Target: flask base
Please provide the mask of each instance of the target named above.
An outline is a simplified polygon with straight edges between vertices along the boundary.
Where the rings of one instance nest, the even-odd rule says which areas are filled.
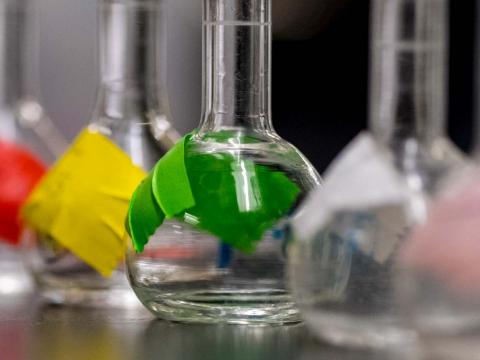
[[[145,306],[156,316],[165,320],[187,323],[211,324],[218,323],[253,325],[283,325],[299,323],[301,319],[297,307],[291,300],[287,292],[275,290],[232,290],[226,289],[214,290],[202,290],[168,293],[161,293],[151,289],[135,288],[135,292]]]
[[[308,325],[320,339],[332,345],[337,346],[360,349],[380,350],[413,349],[416,347],[416,343],[417,337],[415,331],[396,326],[394,322],[379,315],[375,320],[373,315],[364,317],[327,314],[321,314],[309,312],[305,312],[305,316]]]
[[[475,360],[480,359],[480,346],[478,340],[478,335],[480,334],[479,327],[473,331],[456,335],[446,336],[439,335],[437,334],[433,336],[421,336],[422,346],[420,353],[423,359],[448,360],[454,359],[457,360]]]
[[[61,289],[57,288],[49,288],[41,287],[39,290],[39,294],[43,302],[52,305],[60,305],[86,307],[99,308],[130,308],[141,307],[141,304],[138,300],[133,292],[129,289],[98,289],[76,288],[65,288]]]
[[[143,307],[129,286],[127,281],[123,273],[119,274],[115,274],[112,279],[106,279],[102,278],[99,280],[100,276],[95,275],[93,278],[87,277],[80,279],[66,279],[51,275],[35,276],[38,292],[43,302],[52,305],[61,305],[96,308],[139,308]]]

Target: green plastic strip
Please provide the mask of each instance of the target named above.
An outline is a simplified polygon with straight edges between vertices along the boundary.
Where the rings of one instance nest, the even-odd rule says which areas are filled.
[[[149,239],[161,225],[166,218],[171,218],[183,212],[188,208],[194,206],[195,202],[191,191],[184,159],[185,155],[185,144],[189,139],[191,135],[186,135],[158,162],[153,170],[137,189],[133,195],[130,204],[126,225],[127,231],[131,237],[134,248],[138,252],[142,252]]]
[[[180,140],[167,154],[162,157],[155,167],[153,177],[153,193],[157,202],[163,211],[167,219],[171,218],[182,213],[187,209],[195,205],[195,200],[192,193],[185,163],[185,144],[190,138],[189,134]]]
[[[301,191],[297,185],[281,172],[273,170],[265,166],[259,165],[250,160],[240,159],[228,154],[195,154],[186,158],[193,191],[197,204],[186,211],[190,216],[195,218],[199,221],[197,226],[217,236],[224,242],[239,250],[248,253],[254,252],[258,241],[262,239],[265,232],[274,226],[277,221],[289,211]]]
[[[152,193],[152,181],[153,175],[151,172],[148,177],[141,183],[134,193],[130,202],[130,204],[127,221],[127,230],[131,237],[134,247],[137,252],[141,252],[144,250],[144,246],[148,243],[149,237],[154,234],[158,227],[160,227],[165,218],[165,215],[158,205]]]
[[[165,218],[175,217],[192,224],[216,236],[224,242],[241,251],[249,253],[254,251],[258,242],[262,239],[266,231],[273,227],[280,218],[287,214],[300,193],[300,189],[284,173],[239,157],[226,153],[209,154],[189,152],[187,147],[191,135],[187,135],[168,153],[157,164],[154,170],[135,192],[130,205],[127,227],[137,252],[141,252],[150,237],[163,222]]]

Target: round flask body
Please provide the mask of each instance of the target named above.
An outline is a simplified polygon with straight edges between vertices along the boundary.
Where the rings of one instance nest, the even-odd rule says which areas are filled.
[[[127,255],[127,266],[130,283],[141,302],[153,313],[160,318],[176,321],[198,323],[274,324],[299,322],[299,314],[285,286],[285,220],[296,207],[307,191],[319,183],[315,172],[294,147],[275,136],[268,140],[247,136],[234,132],[225,132],[218,134],[195,135],[185,148],[185,163],[195,205],[171,219],[166,220],[150,238],[143,252],[136,252],[130,244]]]
[[[417,339],[416,331],[406,319],[402,298],[403,291],[396,286],[403,273],[402,254],[409,241],[412,231],[428,217],[431,201],[453,172],[464,164],[463,160],[449,143],[441,139],[433,148],[424,149],[418,146],[414,152],[404,151],[409,146],[401,147],[391,161],[396,160],[396,164],[384,162],[385,169],[378,168],[366,177],[361,189],[355,190],[374,196],[363,197],[362,204],[353,200],[358,197],[344,186],[336,186],[336,192],[344,191],[349,200],[345,200],[344,206],[328,208],[331,204],[316,204],[317,214],[309,207],[312,227],[306,232],[293,223],[289,251],[289,283],[309,327],[323,340],[336,345],[358,348],[384,349],[413,347]],[[395,171],[397,182],[387,183],[379,177],[388,168]],[[355,188],[358,173],[353,172],[341,174],[353,180],[344,182]],[[325,188],[326,192],[330,178],[327,174]],[[320,220],[319,212],[324,215]],[[402,168],[401,164],[409,165]]]
[[[395,258],[408,229],[412,224],[408,222],[404,204],[391,204],[383,207],[334,213],[330,221],[306,239],[294,238],[289,251],[289,276],[292,289],[308,325],[318,337],[334,345],[364,348],[388,348],[399,344],[412,337],[399,320],[398,304],[395,295],[394,283],[396,276]],[[388,220],[383,216],[389,216]],[[390,225],[394,230],[389,229]]]
[[[22,239],[27,264],[33,276],[41,297],[48,303],[57,304],[63,304],[88,307],[110,307],[114,308],[135,307],[140,305],[129,285],[125,273],[124,261],[119,256],[117,268],[107,276],[101,274],[73,251],[55,239],[50,235],[46,235],[37,229],[27,228],[23,232]],[[129,121],[111,121],[105,120],[90,125],[87,132],[99,135],[117,152],[123,152],[129,156],[130,161],[148,170],[161,156],[162,152],[152,136],[149,124]],[[68,211],[79,219],[86,215],[91,216],[96,230],[100,226],[110,226],[108,222],[102,224],[101,218],[105,218],[105,209],[100,208],[96,201],[106,201],[104,197],[98,197],[90,204],[85,204],[70,183],[69,191],[74,195],[73,201],[78,203],[78,210],[70,205],[62,211]],[[85,235],[85,241],[93,244],[91,237],[98,237],[98,248],[90,248],[91,253],[99,252],[100,258],[106,241],[95,231],[82,228],[81,232]],[[118,211],[114,209],[108,221],[123,227],[123,222],[127,206],[124,214],[119,215]],[[131,173],[111,174],[118,177],[121,184]],[[93,189],[97,186],[86,179],[86,184]],[[110,159],[106,158],[101,160],[107,168]],[[56,218],[61,217],[61,208],[57,207]],[[123,244],[123,238],[119,237],[118,242]],[[99,159],[105,154],[98,154]],[[92,215],[84,213],[90,211]],[[129,199],[125,199],[127,205]]]

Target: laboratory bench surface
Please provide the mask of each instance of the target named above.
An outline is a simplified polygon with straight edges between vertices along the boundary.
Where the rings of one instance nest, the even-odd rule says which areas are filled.
[[[126,310],[102,309],[90,309],[45,305],[30,296],[0,298],[0,360],[7,360],[145,360],[164,359],[183,360],[229,360],[244,359],[249,360],[270,359],[281,360],[285,359],[306,360],[314,359],[325,360],[394,360],[405,359],[404,355],[395,355],[383,352],[362,352],[328,347],[314,340],[303,325],[270,327],[259,327],[228,325],[188,325],[167,322],[155,319],[152,315],[142,308]]]

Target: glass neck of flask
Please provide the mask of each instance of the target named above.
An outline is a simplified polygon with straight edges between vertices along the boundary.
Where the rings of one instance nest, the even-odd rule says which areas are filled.
[[[165,24],[160,19],[162,0],[101,0],[99,4],[99,45],[100,79],[96,111],[96,116],[101,118],[144,121],[145,117],[154,107],[158,107],[161,92],[165,88],[163,80],[159,79],[157,68],[157,53],[162,50],[164,44],[163,29],[159,28]],[[164,60],[160,66],[164,66]],[[159,73],[163,74],[162,68]]]
[[[258,133],[265,133],[273,131],[271,124],[270,68],[271,58],[271,0],[204,0],[203,13],[203,112],[200,132],[209,132],[230,129]]]
[[[13,109],[21,94],[22,78],[21,63],[22,65],[21,48],[23,43],[22,38],[22,30],[25,24],[24,19],[24,12],[22,6],[22,1],[12,0],[14,1],[1,1],[0,4],[0,106],[2,110]]]
[[[446,102],[445,95],[446,88],[447,8],[446,0],[374,0],[373,5],[371,89],[370,127],[375,136],[381,141],[391,145],[413,140],[422,143],[428,143],[444,135]]]
[[[64,138],[44,111],[38,100],[40,94],[38,86],[39,82],[39,30],[38,16],[40,8],[37,0],[5,0],[0,2],[0,137],[5,137],[26,145],[36,152],[40,154],[44,161],[52,161],[54,156],[63,153],[68,144]]]

